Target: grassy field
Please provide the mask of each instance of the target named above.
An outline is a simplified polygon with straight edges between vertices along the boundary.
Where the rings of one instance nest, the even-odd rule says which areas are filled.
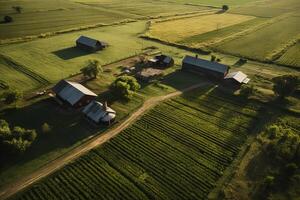
[[[276,23],[274,23],[256,31],[244,36],[242,36],[230,41],[222,43],[214,48],[220,51],[230,53],[236,55],[255,59],[264,61],[268,57],[278,48],[280,48],[284,45],[290,40],[297,36],[300,31],[300,22],[299,17],[288,17]],[[276,32],[278,34],[273,34]]]
[[[276,62],[280,64],[292,66],[296,67],[300,67],[300,43],[298,43],[288,49]]]
[[[106,9],[96,8],[75,3],[68,1],[57,0],[49,2],[44,0],[40,1],[34,0],[28,1],[5,1],[1,7],[0,11],[4,14],[8,14],[15,20],[11,23],[0,23],[0,29],[5,30],[0,32],[0,39],[19,37],[30,35],[35,35],[43,33],[50,32],[88,25],[101,23],[104,24],[108,24],[130,18],[137,17],[127,13],[123,13],[115,11],[111,11]],[[21,14],[16,13],[11,7],[16,5],[21,6],[23,9]]]
[[[159,105],[146,114],[132,126],[124,131],[118,136],[102,146],[94,150],[33,186],[12,199],[33,199],[37,198],[46,199],[120,199],[206,199],[208,194],[215,186],[218,179],[236,156],[247,137],[251,132],[253,125],[257,120],[260,106],[252,103],[242,104],[235,98],[216,89],[208,87],[165,102]]]
[[[181,19],[162,22],[155,22],[151,25],[147,34],[152,37],[165,41],[176,43],[192,36],[202,34],[220,29],[227,27],[244,22],[255,18],[251,16],[228,14],[215,14],[213,15],[207,15]]]

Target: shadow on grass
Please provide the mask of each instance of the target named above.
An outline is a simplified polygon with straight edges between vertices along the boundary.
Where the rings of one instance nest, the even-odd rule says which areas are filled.
[[[74,58],[84,56],[92,53],[90,52],[79,49],[78,48],[74,46],[75,47],[70,47],[63,49],[52,52],[54,54],[60,58],[65,60],[69,60]]]
[[[79,142],[97,133],[106,129],[105,127],[93,127],[83,118],[80,112],[75,110],[62,108],[51,99],[45,99],[26,107],[15,109],[11,109],[3,110],[0,114],[0,118],[8,121],[13,126],[21,126],[28,129],[36,129],[38,135],[36,140],[28,150],[22,156],[6,158],[1,165],[4,168],[8,168],[15,164],[21,165],[34,159],[36,159],[51,152],[60,151],[64,149],[69,148]],[[42,133],[41,127],[43,123],[48,123],[52,129],[47,133]]]

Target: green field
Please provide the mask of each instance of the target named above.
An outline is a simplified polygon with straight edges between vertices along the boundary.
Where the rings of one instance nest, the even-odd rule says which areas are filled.
[[[277,49],[283,46],[290,40],[297,36],[300,31],[300,22],[299,17],[289,17],[277,22],[269,25],[263,28],[251,33],[247,35],[242,36],[230,41],[219,44],[214,49],[239,56],[246,57],[263,61]]]
[[[288,49],[276,62],[280,64],[292,66],[296,67],[300,67],[300,43],[298,43]]]
[[[236,98],[217,89],[208,87],[165,102],[157,106],[145,115],[129,128],[125,130],[115,138],[72,163],[36,184],[12,199],[120,199],[206,199],[209,192],[213,189],[225,170],[236,156],[258,119],[257,117],[260,111],[260,105],[252,103],[241,103]]]

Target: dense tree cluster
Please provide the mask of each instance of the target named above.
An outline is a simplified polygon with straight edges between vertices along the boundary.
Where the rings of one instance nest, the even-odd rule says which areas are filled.
[[[273,78],[273,84],[274,82],[273,89],[274,93],[280,98],[284,98],[293,94],[293,93],[299,86],[299,79],[297,76],[291,75],[284,75],[282,76],[281,76]]]
[[[130,99],[135,91],[139,90],[140,89],[140,85],[134,77],[130,76],[120,76],[112,83],[111,88],[112,93],[117,97],[120,98]]]
[[[26,151],[31,145],[35,140],[37,135],[35,130],[25,129],[21,127],[17,126],[11,128],[8,123],[4,120],[0,120],[0,144],[1,154],[12,155],[20,154]],[[0,155],[3,156],[5,155]]]
[[[272,193],[283,190],[286,191],[291,187],[295,185],[299,185],[300,183],[300,137],[298,133],[291,129],[283,125],[279,124],[275,124],[268,127],[265,132],[266,136],[270,141],[267,147],[266,151],[269,157],[273,159],[273,163],[269,165],[271,166],[269,172],[264,179],[262,179],[256,188],[255,192],[258,199],[268,199]]]

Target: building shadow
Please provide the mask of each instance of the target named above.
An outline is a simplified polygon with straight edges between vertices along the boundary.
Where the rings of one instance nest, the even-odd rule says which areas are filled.
[[[91,54],[91,52],[85,51],[78,48],[74,46],[72,47],[70,47],[62,49],[52,52],[55,55],[64,60],[68,60],[78,57],[84,56],[90,54]]]

